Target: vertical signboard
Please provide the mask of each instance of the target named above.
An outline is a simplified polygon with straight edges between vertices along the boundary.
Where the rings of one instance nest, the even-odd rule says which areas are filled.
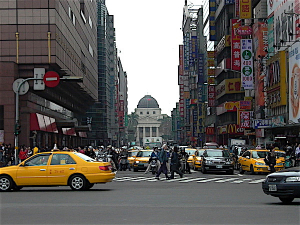
[[[215,85],[208,85],[208,105],[209,107],[213,107],[215,106],[216,92]]]
[[[244,89],[253,89],[254,82],[253,81],[253,60],[252,43],[252,39],[242,39],[241,42],[241,77],[242,87],[244,87]]]
[[[289,94],[289,120],[295,123],[299,123],[298,119],[300,118],[300,42],[298,42],[294,44],[289,48],[289,69],[290,73],[289,82]]]
[[[252,11],[251,0],[240,0],[239,3],[240,7],[240,11],[239,14],[241,15],[239,15],[241,19],[249,19],[253,16],[250,15],[252,15]]]
[[[216,34],[215,18],[216,8],[216,0],[209,0],[209,22],[210,32],[210,36],[209,40],[212,41],[217,41]]]
[[[240,71],[241,69],[241,61],[240,44],[241,36],[237,35],[236,34],[235,30],[239,27],[241,26],[241,21],[240,21],[237,19],[231,19],[231,35],[232,39],[231,52],[231,59],[232,57],[231,66],[232,70],[235,70]]]
[[[250,120],[250,112],[248,111],[238,111],[239,121],[240,128],[250,128],[251,125]]]

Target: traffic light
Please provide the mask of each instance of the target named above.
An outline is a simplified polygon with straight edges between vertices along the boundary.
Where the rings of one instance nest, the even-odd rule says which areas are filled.
[[[15,133],[13,134],[18,135],[21,133],[21,125],[19,124],[15,124]]]

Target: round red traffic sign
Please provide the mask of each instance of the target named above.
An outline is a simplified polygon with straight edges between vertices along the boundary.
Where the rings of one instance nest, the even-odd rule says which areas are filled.
[[[47,72],[46,72],[43,78],[43,80],[46,86],[49,87],[55,87],[59,84],[60,78],[58,74],[59,73],[57,73],[53,71],[49,71]]]

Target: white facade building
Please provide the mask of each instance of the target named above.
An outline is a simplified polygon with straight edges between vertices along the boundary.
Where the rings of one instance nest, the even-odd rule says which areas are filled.
[[[161,110],[156,100],[150,95],[145,95],[139,102],[136,109],[135,108],[135,112],[138,116],[138,123],[136,133],[136,141],[137,145],[143,146],[143,142],[144,138],[148,138],[151,139],[151,137],[160,137],[159,129],[161,124],[161,123],[160,119],[164,119],[161,113]]]

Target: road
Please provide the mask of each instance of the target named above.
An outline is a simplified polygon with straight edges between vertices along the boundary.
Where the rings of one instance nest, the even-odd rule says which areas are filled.
[[[278,199],[264,194],[261,188],[261,183],[265,175],[236,174],[232,175],[218,174],[203,174],[199,172],[194,172],[181,179],[177,176],[175,180],[164,180],[162,174],[160,180],[154,179],[152,175],[139,172],[122,171],[117,173],[117,177],[113,182],[101,185],[97,184],[90,191],[74,192],[68,187],[43,187],[25,188],[18,192],[1,193],[1,215],[0,224],[274,224],[300,224],[300,200],[296,198],[291,205],[283,205]]]

